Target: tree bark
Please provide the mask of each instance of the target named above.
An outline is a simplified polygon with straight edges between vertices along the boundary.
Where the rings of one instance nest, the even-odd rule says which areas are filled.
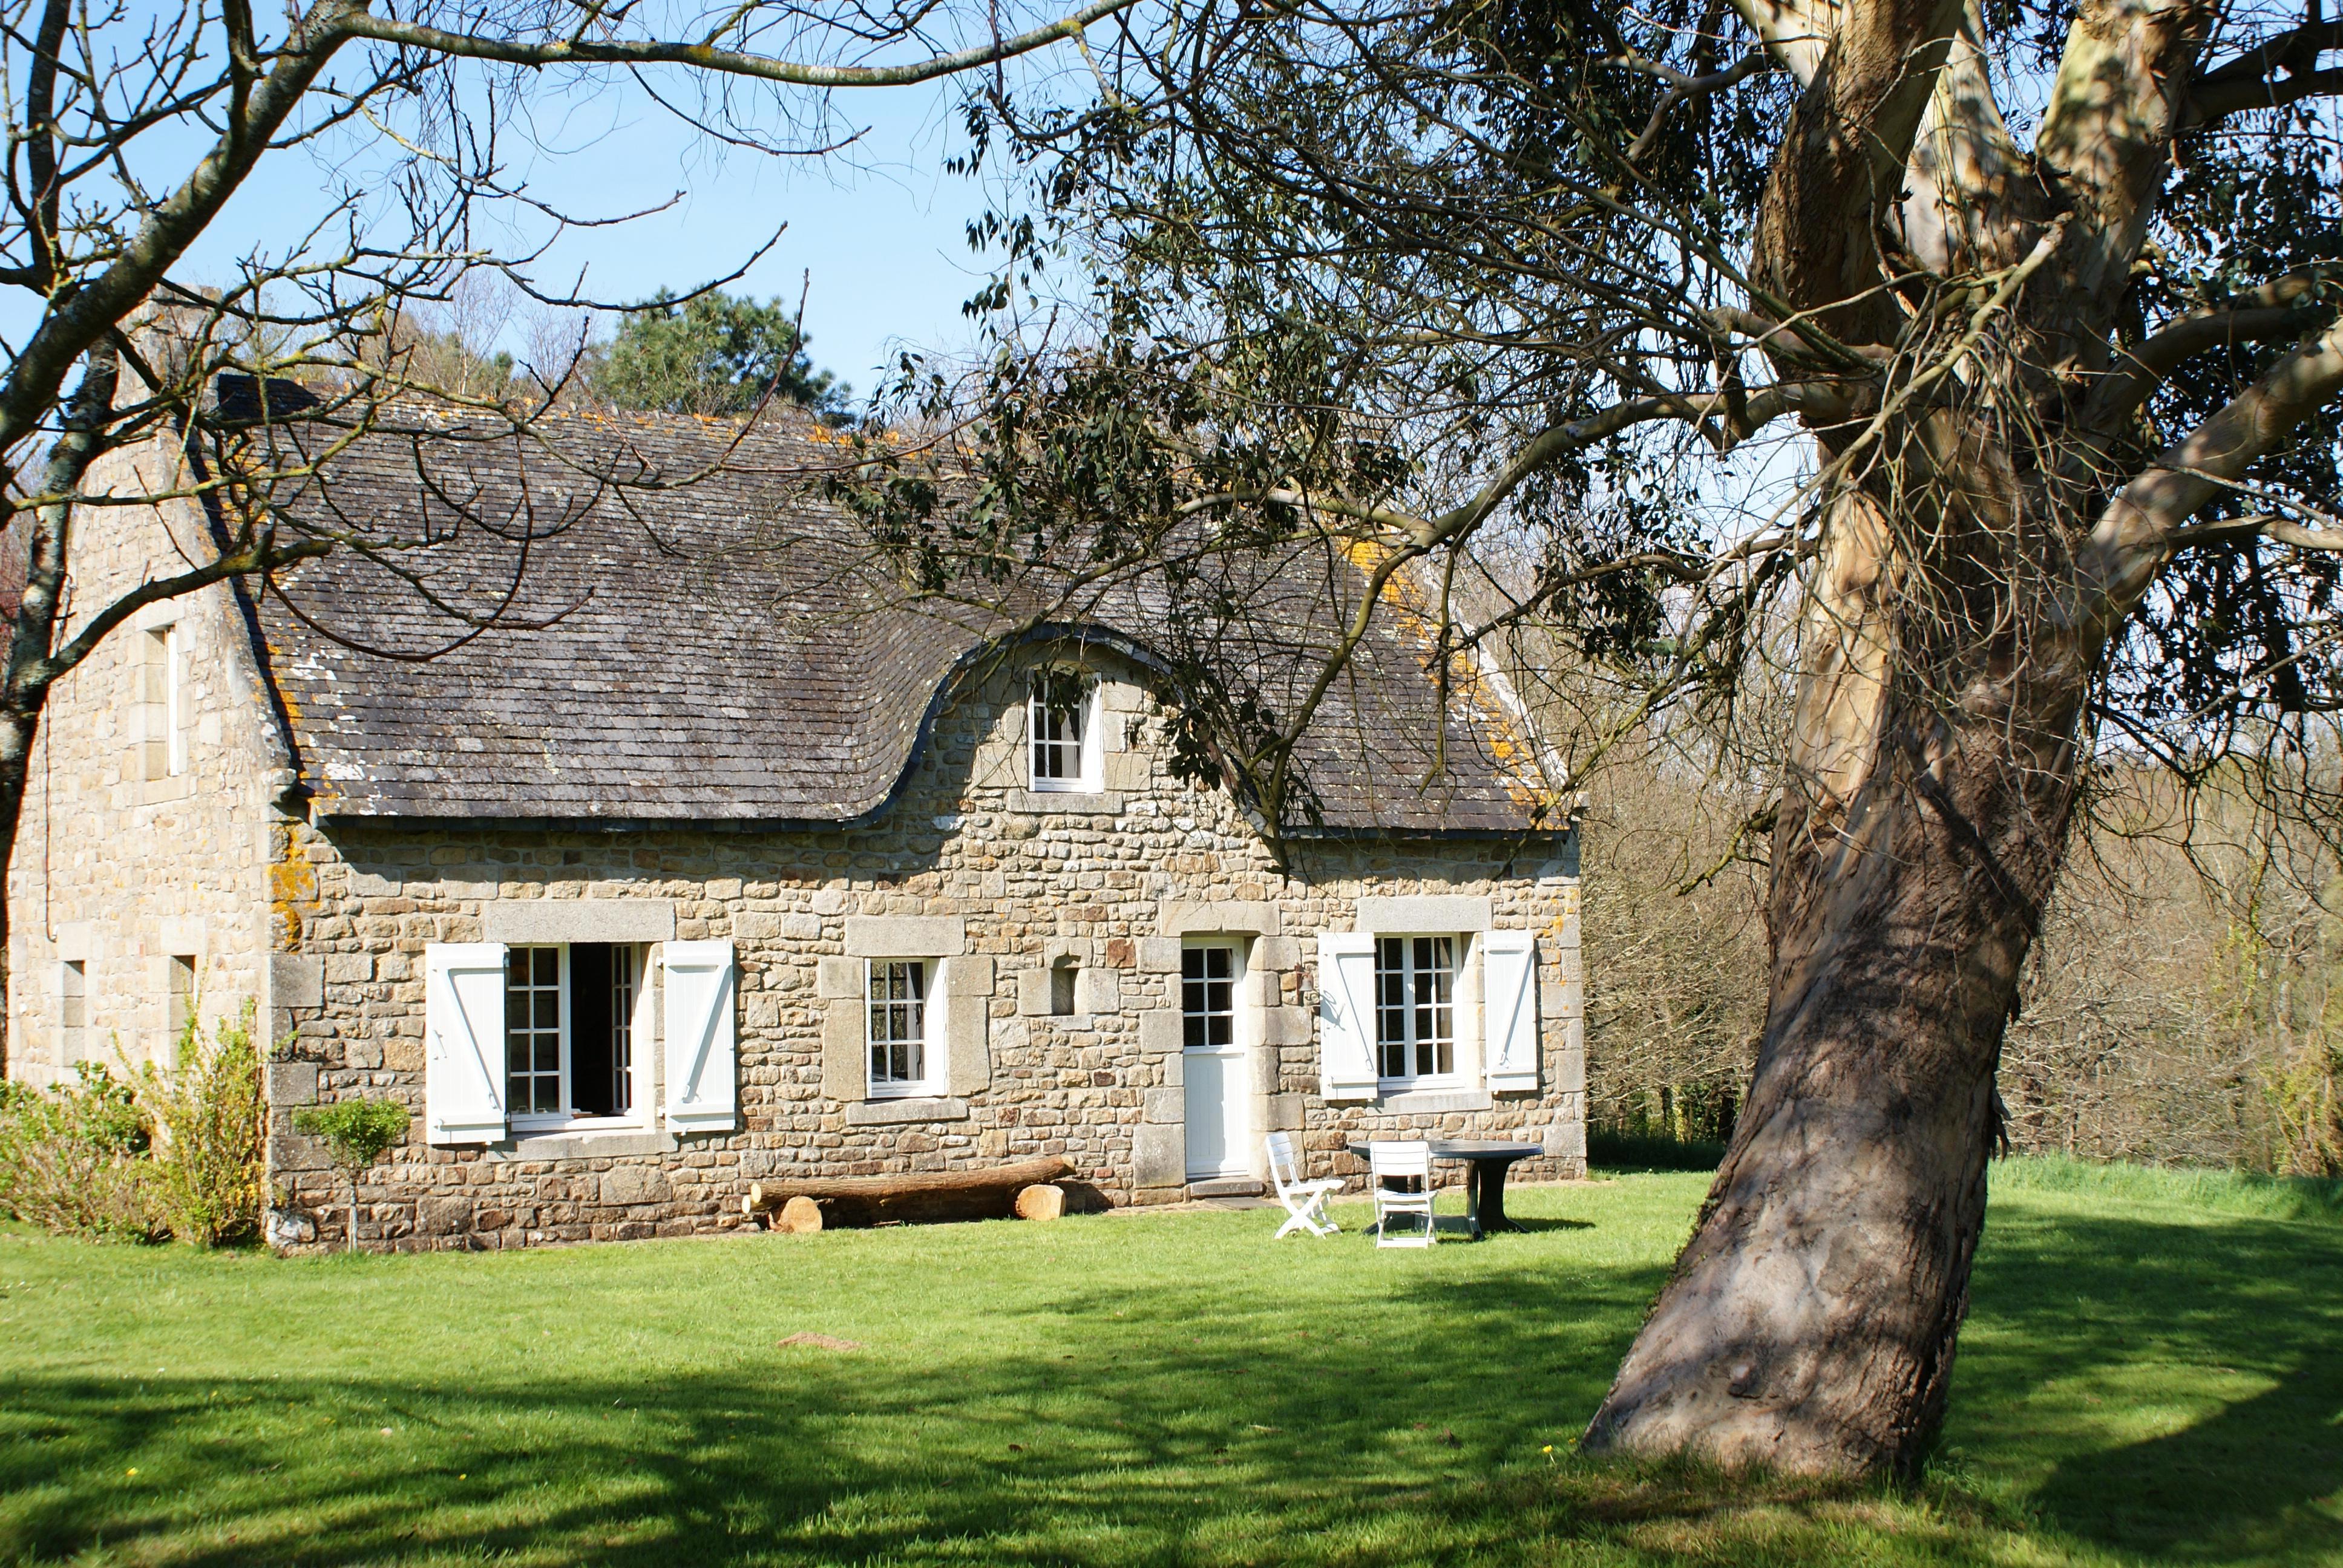
[[[1689,1246],[1586,1434],[1589,1449],[1690,1452],[1733,1468],[1759,1463],[1795,1473],[1913,1473],[1939,1430],[1986,1197],[1986,1166],[1996,1133],[1994,1076],[2025,957],[2062,843],[2073,777],[2071,752],[2038,771],[2011,765],[2005,735],[1952,733],[1908,718],[1894,726],[1893,749],[1844,812],[1785,811],[1776,835],[1772,1000],[1750,1097]]]

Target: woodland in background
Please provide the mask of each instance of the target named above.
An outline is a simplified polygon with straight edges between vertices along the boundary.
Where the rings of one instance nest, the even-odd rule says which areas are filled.
[[[2000,1084],[2013,1151],[2320,1175],[2343,1174],[2343,1109],[2336,1096],[2343,1039],[2343,928],[2319,900],[2316,859],[2291,865],[2254,835],[2268,832],[2235,798],[2214,792],[2197,800],[2194,851],[2175,842],[2180,801],[2167,779],[2117,768],[2100,779],[2097,819],[2078,844],[2028,964],[2020,1014],[2004,1040]],[[1614,763],[1591,779],[1584,848],[1589,1117],[1597,1135],[1721,1145],[1747,1087],[1765,1010],[1765,864],[1730,852],[1749,806],[1678,759],[1654,751]]]

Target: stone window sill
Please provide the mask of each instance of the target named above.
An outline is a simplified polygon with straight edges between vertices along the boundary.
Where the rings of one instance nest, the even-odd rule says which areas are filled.
[[[1115,792],[1034,791],[1028,789],[1013,789],[1009,792],[1009,809],[1015,812],[1031,814],[1118,815],[1122,809],[1122,796]]]
[[[1413,1091],[1384,1095],[1375,1107],[1383,1112],[1396,1114],[1430,1114],[1489,1111],[1493,1103],[1492,1095],[1486,1091]]]
[[[518,1161],[540,1161],[578,1158],[614,1158],[673,1153],[679,1148],[677,1141],[671,1133],[638,1128],[588,1131],[554,1131],[518,1133],[508,1144],[493,1147],[490,1158]]]
[[[970,1111],[965,1100],[954,1098],[902,1098],[850,1102],[846,1106],[846,1123],[850,1126],[879,1126],[968,1120]]]

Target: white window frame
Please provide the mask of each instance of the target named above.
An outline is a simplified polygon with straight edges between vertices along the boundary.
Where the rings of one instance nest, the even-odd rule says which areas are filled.
[[[1102,789],[1101,684],[1094,673],[1068,666],[1043,666],[1033,670],[1029,687],[1026,717],[1026,755],[1029,786],[1034,793],[1098,793]],[[1070,678],[1081,682],[1081,699],[1073,710],[1077,733],[1072,741],[1078,768],[1075,776],[1045,776],[1041,766],[1043,747],[1064,747],[1068,741],[1045,734],[1053,709],[1047,699],[1046,688],[1050,680]]]
[[[1461,990],[1470,944],[1466,934],[1451,932],[1378,932],[1374,933],[1373,1052],[1379,1094],[1403,1093],[1419,1090],[1454,1089],[1463,1086]],[[1386,1071],[1385,1050],[1390,1042],[1383,1029],[1389,1008],[1385,996],[1384,942],[1403,942],[1403,973],[1409,977],[1408,995],[1400,1010],[1403,1025],[1402,1047],[1409,1066],[1413,1067],[1425,1039],[1417,1032],[1423,1002],[1413,977],[1433,971],[1416,970],[1414,943],[1422,940],[1449,943],[1445,999],[1430,1004],[1445,1010],[1447,1020],[1448,1070],[1393,1075]]]
[[[1242,1049],[1250,1045],[1246,1000],[1247,957],[1245,942],[1235,937],[1192,938],[1182,944],[1181,987],[1182,1049]],[[1209,988],[1206,992],[1208,1011],[1200,1014],[1190,1010],[1190,986],[1199,984],[1208,987],[1215,983],[1209,977],[1192,981],[1186,975],[1189,956],[1221,950],[1228,955],[1229,1009],[1227,1012],[1231,1039],[1223,1045],[1214,1045],[1208,1039],[1201,1048],[1189,1041],[1189,1024],[1197,1020],[1220,1016],[1209,1010]]]
[[[873,957],[863,960],[863,983],[860,1005],[864,1025],[862,1058],[866,1099],[885,1100],[933,1097],[941,1092],[943,1033],[940,1024],[944,1002],[940,984],[943,964],[939,959],[909,957]],[[891,1008],[916,1005],[920,1029],[916,1040],[921,1071],[917,1079],[881,1078],[874,1070],[873,1052],[880,1047],[908,1043],[904,1040],[878,1039],[875,1026],[880,1007]],[[876,990],[880,970],[900,967],[918,972],[919,996],[910,1001],[878,997]]]
[[[510,1131],[517,1134],[577,1130],[638,1129],[650,1127],[654,1099],[646,1078],[648,1060],[644,1049],[649,1042],[651,946],[638,942],[614,942],[606,945],[630,952],[633,971],[628,1015],[622,1022],[628,1046],[628,1111],[615,1116],[578,1112],[574,1107],[574,1059],[572,1048],[571,942],[512,942],[507,945],[506,993],[509,998],[512,955],[551,948],[558,951],[558,1106],[552,1111],[521,1111],[512,1092],[510,1024],[501,1015],[498,1021],[504,1045],[505,1089]]]

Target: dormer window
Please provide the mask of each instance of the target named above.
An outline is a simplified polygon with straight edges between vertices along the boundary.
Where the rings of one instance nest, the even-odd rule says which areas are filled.
[[[1094,792],[1101,789],[1097,718],[1098,683],[1080,670],[1048,668],[1034,672],[1029,711],[1031,787],[1035,791]]]

